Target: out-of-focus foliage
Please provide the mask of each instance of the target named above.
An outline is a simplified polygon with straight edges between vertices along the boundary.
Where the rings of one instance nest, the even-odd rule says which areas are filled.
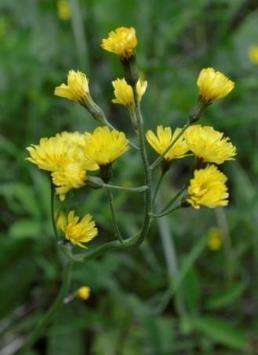
[[[225,163],[224,171],[229,176],[231,200],[229,207],[223,210],[182,210],[153,224],[148,240],[138,249],[104,255],[96,260],[74,266],[72,291],[85,284],[91,287],[91,299],[84,303],[77,300],[64,306],[35,348],[33,353],[60,354],[134,355],[149,354],[229,354],[256,353],[258,338],[258,290],[258,236],[257,232],[258,198],[257,186],[258,168],[258,66],[249,62],[248,47],[258,44],[258,6],[256,1],[226,0],[165,1],[70,0],[71,16],[58,17],[58,3],[53,0],[0,0],[0,150],[1,154],[0,167],[0,264],[1,293],[0,298],[0,342],[5,355],[15,353],[55,297],[61,280],[61,265],[53,239],[49,215],[49,182],[47,176],[26,162],[26,146],[62,130],[91,130],[97,125],[82,107],[53,96],[54,87],[63,82],[69,69],[85,71],[90,79],[91,90],[96,101],[103,107],[113,124],[120,129],[131,131],[128,116],[124,108],[110,103],[113,96],[111,81],[123,75],[118,58],[101,50],[99,41],[111,30],[122,25],[136,27],[138,37],[137,61],[149,84],[143,102],[146,129],[161,124],[182,127],[190,110],[197,100],[196,78],[201,68],[212,66],[232,77],[236,83],[236,88],[228,98],[209,107],[205,113],[202,122],[224,131],[238,148],[237,161]],[[97,221],[100,232],[97,243],[114,239],[106,193],[85,188],[70,195],[66,205],[82,213],[90,212]],[[142,195],[115,192],[115,202],[122,231],[126,235],[132,234],[141,220]],[[142,173],[138,159],[130,151],[115,165],[114,183],[142,185]],[[164,202],[188,178],[190,161],[174,163],[163,190]],[[207,242],[211,226],[221,229],[223,243],[218,251],[209,250]]]

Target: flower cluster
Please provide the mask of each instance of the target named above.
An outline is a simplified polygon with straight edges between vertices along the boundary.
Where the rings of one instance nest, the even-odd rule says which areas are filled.
[[[201,206],[212,208],[227,205],[229,194],[226,184],[227,178],[216,166],[228,160],[233,160],[236,154],[236,147],[231,143],[230,139],[212,127],[196,124],[203,109],[215,101],[227,96],[234,89],[234,82],[222,73],[210,68],[202,69],[197,80],[200,108],[184,127],[175,129],[159,125],[155,132],[148,130],[145,134],[143,120],[140,109],[140,104],[147,87],[147,81],[139,77],[135,61],[137,43],[136,30],[132,28],[121,27],[109,33],[108,37],[102,40],[101,47],[105,50],[119,56],[124,68],[124,78],[112,81],[114,96],[112,102],[126,107],[130,115],[140,146],[136,146],[128,140],[124,132],[117,131],[110,123],[102,110],[95,102],[90,93],[88,76],[80,71],[69,70],[67,78],[67,83],[57,86],[54,91],[54,95],[79,103],[89,111],[94,118],[101,122],[102,126],[97,127],[91,132],[63,132],[49,138],[41,138],[37,145],[32,145],[27,148],[29,155],[28,160],[39,168],[50,173],[52,185],[62,202],[70,190],[81,188],[90,181],[89,187],[122,188],[108,183],[112,175],[111,169],[113,163],[128,150],[129,144],[140,151],[145,179],[145,185],[130,190],[145,192],[145,215],[144,224],[141,234],[148,230],[153,213],[152,205],[156,195],[152,198],[152,174],[153,164],[149,165],[145,143],[144,134],[149,144],[160,156],[154,163],[156,167],[163,159],[162,173],[166,172],[174,160],[195,155],[197,162],[204,168],[194,170],[192,179],[190,181],[184,203],[197,209]],[[98,231],[91,215],[87,214],[80,220],[73,210],[65,214],[60,214],[57,221],[57,225],[68,241],[74,245],[82,246],[97,236]],[[116,234],[121,243],[121,236],[116,222],[114,208],[112,204],[112,195],[109,194],[111,212]],[[87,299],[88,291],[84,289],[81,297]],[[96,177],[90,176],[91,172],[101,175]],[[143,240],[144,235],[140,234],[139,238]]]

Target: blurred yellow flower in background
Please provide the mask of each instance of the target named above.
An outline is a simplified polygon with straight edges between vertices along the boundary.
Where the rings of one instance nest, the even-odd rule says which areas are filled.
[[[76,297],[84,301],[89,299],[90,297],[90,291],[91,291],[89,287],[85,286],[83,286],[79,288],[76,292]]]
[[[197,80],[197,85],[199,88],[200,96],[203,102],[207,103],[207,104],[211,103],[216,100],[220,99],[226,96],[233,90],[235,85],[234,82],[222,73],[213,69],[215,68],[206,68],[202,69]]]
[[[251,48],[250,46],[248,53],[250,61],[254,64],[258,64],[258,46],[252,46]]]
[[[86,141],[85,149],[85,153],[88,158],[93,161],[101,167],[110,164],[118,158],[128,150],[128,141],[124,133],[116,130],[111,130],[107,127],[98,127],[91,133],[85,133]]]
[[[190,181],[188,189],[188,196],[187,202],[191,204],[193,208],[199,209],[201,205],[211,208],[214,208],[228,205],[228,196],[229,198],[228,190],[226,185],[227,177],[223,173],[218,170],[216,166],[210,165],[203,169],[197,170],[194,171],[194,177]]]
[[[123,105],[129,107],[134,106],[135,104],[134,96],[132,87],[128,84],[124,78],[122,79],[115,79],[117,80],[111,82],[114,88],[114,92],[115,98],[111,101],[114,103]],[[147,88],[147,81],[145,81],[140,78],[137,82],[136,86],[136,90],[138,97],[140,101],[145,92]]]
[[[124,59],[128,59],[135,54],[134,53],[137,43],[136,30],[132,27],[129,28],[125,27],[120,27],[110,32],[109,31],[108,38],[104,39],[102,39],[101,46],[104,50],[114,53],[118,55],[122,58]]]
[[[68,0],[58,0],[57,3],[57,8],[58,16],[60,19],[65,21],[70,19],[71,17],[71,12],[70,5]]]
[[[174,132],[171,131],[173,130],[169,127],[158,126],[156,135],[152,130],[148,130],[146,134],[146,138],[148,142],[157,153],[161,155],[169,146],[181,132],[181,128],[176,128]],[[179,159],[185,156],[189,149],[183,136],[182,135],[165,155],[164,159],[169,161],[173,159]]]
[[[216,227],[211,227],[208,233],[208,248],[212,251],[216,251],[220,250],[223,244],[223,242],[222,233],[220,229]]]
[[[77,102],[83,105],[87,105],[88,101],[92,99],[91,98],[89,90],[89,81],[86,75],[83,73],[79,71],[70,70],[68,73],[67,80],[67,84],[61,84],[60,86],[56,87],[54,91],[54,95],[65,98],[69,100]]]
[[[197,157],[205,162],[212,162],[217,164],[221,164],[227,160],[233,160],[236,154],[236,148],[230,141],[228,137],[223,137],[223,133],[216,131],[213,127],[209,126],[193,125],[188,127],[184,134],[185,139],[190,151],[192,151]]]
[[[83,243],[87,243],[97,236],[98,231],[95,225],[95,222],[90,214],[87,214],[80,220],[78,216],[76,216],[74,211],[71,211],[66,215],[62,213],[58,218],[57,223],[57,227],[64,232],[65,236],[72,244],[84,247]]]

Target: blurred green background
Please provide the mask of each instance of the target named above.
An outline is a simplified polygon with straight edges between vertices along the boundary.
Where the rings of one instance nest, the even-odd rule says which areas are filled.
[[[74,267],[71,293],[82,285],[91,286],[91,298],[85,302],[76,300],[63,307],[34,348],[33,354],[64,355],[94,354],[98,355],[235,354],[258,354],[258,195],[257,191],[258,163],[258,65],[248,59],[249,46],[258,45],[258,2],[253,0],[198,0],[192,1],[80,0],[0,0],[0,7],[0,206],[0,277],[1,283],[0,306],[0,353],[4,355],[15,354],[57,294],[61,278],[61,263],[54,244],[49,215],[49,201],[50,197],[48,176],[27,162],[25,147],[32,143],[37,143],[40,137],[50,136],[62,130],[91,130],[97,125],[82,107],[53,96],[54,87],[65,81],[68,69],[82,70],[89,76],[92,94],[115,126],[132,133],[128,115],[124,108],[110,104],[113,95],[111,81],[122,76],[122,70],[117,57],[102,50],[99,45],[101,40],[111,30],[120,26],[135,26],[138,36],[137,61],[148,82],[148,89],[142,102],[146,128],[154,128],[159,124],[182,126],[197,97],[196,79],[202,67],[213,66],[230,76],[236,83],[236,88],[230,96],[208,108],[201,121],[225,132],[237,147],[238,155],[236,161],[224,164],[222,169],[228,175],[231,198],[230,206],[222,210],[181,210],[153,224],[148,240],[138,249],[124,252],[108,253],[96,259]],[[101,235],[91,245],[114,239],[107,198],[104,192],[81,189],[69,194],[66,204],[82,214],[89,211],[96,219]],[[142,195],[115,192],[115,204],[119,214],[119,223],[125,236],[134,233],[141,222]],[[141,185],[143,180],[140,158],[130,151],[115,164],[114,184]],[[162,191],[163,201],[167,199],[187,180],[191,166],[191,158],[174,163]],[[149,149],[150,158],[156,155]]]

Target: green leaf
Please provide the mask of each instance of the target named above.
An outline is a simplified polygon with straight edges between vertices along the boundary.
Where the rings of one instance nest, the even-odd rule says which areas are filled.
[[[220,343],[231,348],[242,350],[244,351],[247,347],[247,338],[244,333],[227,322],[224,319],[206,316],[202,317],[193,319],[193,325],[196,330],[202,333],[210,338],[215,342]]]
[[[205,306],[209,309],[217,309],[229,306],[233,304],[242,294],[245,290],[247,286],[247,283],[248,282],[244,281],[240,283],[231,287],[223,292],[219,294],[209,298]]]
[[[39,222],[32,219],[21,219],[16,222],[12,224],[9,230],[9,233],[11,237],[22,238],[37,237],[41,232],[41,226]]]

